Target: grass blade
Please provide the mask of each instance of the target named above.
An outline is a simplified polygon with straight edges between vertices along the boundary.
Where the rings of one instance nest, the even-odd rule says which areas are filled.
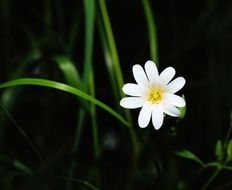
[[[96,105],[100,107],[109,113],[120,121],[127,126],[129,126],[129,124],[124,118],[111,108],[102,102],[98,100],[84,92],[78,89],[66,84],[54,81],[44,79],[32,78],[20,78],[22,79],[18,79],[10,81],[0,84],[0,88],[4,88],[16,86],[27,85],[33,85],[47,87],[60,90],[66,92],[70,93],[76,96],[95,104]]]
[[[124,83],[123,78],[123,77],[120,65],[119,58],[116,45],[114,38],[110,21],[106,5],[105,0],[99,0],[100,9],[102,16],[104,29],[105,31],[107,41],[111,56],[112,56],[112,65],[115,71],[115,76],[117,80],[118,86],[118,90],[122,98],[124,95],[121,90],[122,87]]]
[[[150,55],[152,60],[158,65],[158,53],[157,36],[157,31],[154,18],[152,12],[151,6],[149,0],[143,0],[143,6],[146,19],[149,34],[150,50]]]
[[[94,72],[92,62],[93,53],[94,33],[95,13],[95,0],[84,0],[85,18],[85,42],[84,63],[84,71],[83,82],[87,82],[90,94],[92,97],[96,97],[95,96]],[[92,126],[92,131],[94,146],[94,154],[96,158],[98,158],[100,153],[98,135],[97,124],[96,109],[95,104],[91,104],[90,106],[90,110]]]

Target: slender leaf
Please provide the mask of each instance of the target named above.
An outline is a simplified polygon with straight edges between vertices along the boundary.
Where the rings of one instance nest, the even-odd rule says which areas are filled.
[[[157,31],[155,21],[153,15],[151,6],[149,0],[143,0],[143,6],[147,23],[148,30],[149,34],[150,54],[152,60],[158,65],[158,54]]]
[[[217,158],[217,160],[221,160],[223,156],[223,149],[221,140],[218,140],[215,147],[215,154]]]
[[[31,169],[23,163],[17,160],[16,159],[13,163],[15,168],[23,172],[27,173],[31,173],[32,171],[32,169]]]
[[[112,58],[112,67],[114,68],[115,72],[115,76],[117,80],[118,86],[118,90],[120,93],[122,98],[123,95],[124,96],[121,90],[122,87],[124,83],[123,81],[123,77],[120,65],[119,58],[115,41],[111,25],[109,16],[108,14],[106,5],[105,0],[99,0],[100,9],[103,21],[104,30],[105,32],[108,45]]]
[[[184,107],[180,107],[179,109],[180,113],[180,117],[178,118],[183,119],[185,117],[186,113],[186,104]],[[183,95],[182,96],[182,97],[185,101],[185,96]]]
[[[55,176],[55,178],[62,180],[68,180],[74,182],[80,183],[93,190],[97,190],[99,189],[87,181],[85,180],[78,179],[74,178],[70,178],[59,176]]]
[[[129,124],[124,118],[111,108],[102,102],[98,100],[84,92],[78,89],[60,82],[53,81],[44,79],[32,78],[20,78],[22,79],[18,79],[10,81],[0,84],[0,88],[12,87],[15,86],[28,85],[32,85],[48,87],[60,90],[66,92],[67,92],[82,98],[90,102],[91,102],[105,110],[116,118],[120,121],[127,126],[129,126]]]
[[[178,156],[192,160],[198,163],[202,166],[204,167],[206,165],[202,162],[204,161],[202,161],[194,154],[188,150],[180,150],[182,151],[177,151],[174,153]]]
[[[119,58],[115,41],[114,37],[110,20],[108,13],[106,4],[105,0],[99,0],[99,4],[100,10],[102,16],[104,32],[106,36],[106,40],[109,50],[110,54],[112,58],[112,62],[108,62],[111,63],[112,63],[112,68],[113,66],[115,80],[117,83],[117,90],[119,93],[119,95],[117,102],[119,102],[120,98],[125,96],[122,91],[121,89],[124,84],[123,75],[121,69]],[[126,117],[132,127],[132,120],[131,115],[129,110],[125,109],[124,108],[124,112],[126,116]]]
[[[95,13],[95,0],[84,0],[85,18],[86,23],[85,24],[85,43],[84,64],[84,71],[83,82],[87,82],[90,94],[93,97],[95,97],[95,92],[94,75],[94,71],[92,63],[93,52],[94,36]],[[92,126],[92,132],[93,136],[94,148],[95,157],[98,158],[100,153],[99,143],[98,136],[97,121],[96,112],[96,108],[95,104],[91,104],[90,107],[91,118]]]

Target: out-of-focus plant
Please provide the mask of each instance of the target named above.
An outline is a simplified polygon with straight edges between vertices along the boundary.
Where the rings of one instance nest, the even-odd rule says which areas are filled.
[[[207,190],[215,179],[223,170],[228,171],[232,171],[232,141],[231,137],[232,127],[232,112],[231,110],[230,120],[230,124],[224,140],[218,140],[215,145],[215,160],[208,162],[203,162],[200,158],[190,151],[188,150],[184,150],[176,151],[175,154],[183,158],[189,159],[196,162],[197,163],[202,167],[202,169],[206,170],[209,168],[214,168],[214,171],[202,187],[201,190]],[[231,182],[227,182],[222,185],[223,186],[218,187],[218,189],[223,189],[231,187]]]

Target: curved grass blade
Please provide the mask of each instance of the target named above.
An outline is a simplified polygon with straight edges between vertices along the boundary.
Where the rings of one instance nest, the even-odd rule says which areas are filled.
[[[124,83],[123,81],[123,77],[120,65],[119,58],[115,41],[111,25],[109,16],[108,14],[106,5],[105,0],[99,0],[100,9],[102,16],[104,29],[108,45],[112,58],[112,67],[114,68],[115,72],[115,76],[117,80],[118,86],[118,90],[120,93],[121,97],[124,96],[124,95],[121,90],[122,87]]]
[[[112,63],[112,67],[114,71],[114,76],[116,80],[115,80],[117,84],[117,91],[119,95],[116,101],[119,102],[121,97],[123,97],[125,96],[122,91],[121,89],[124,84],[123,75],[121,69],[119,58],[115,41],[109,17],[105,0],[99,0],[99,4],[100,10],[102,16],[104,32],[107,45],[109,49],[110,55],[112,58],[112,62],[108,62],[111,63]],[[127,119],[131,126],[132,126],[132,120],[131,115],[129,110],[125,109],[124,108],[124,112]]]
[[[56,89],[73,94],[74,95],[82,98],[100,107],[112,115],[120,121],[127,126],[129,126],[129,124],[124,118],[111,108],[102,102],[98,100],[84,92],[78,89],[66,84],[58,82],[45,79],[31,78],[20,78],[22,79],[18,79],[10,81],[0,84],[0,88],[4,88],[16,86],[27,85],[33,85],[47,87]]]
[[[90,189],[94,190],[98,190],[99,189],[87,181],[85,180],[79,179],[71,178],[60,176],[54,176],[54,178],[62,180],[66,180],[74,182],[83,184],[84,185]]]
[[[143,6],[145,14],[148,30],[149,34],[150,50],[150,54],[151,58],[156,64],[158,67],[158,53],[157,36],[157,31],[155,21],[152,12],[151,6],[149,0],[143,0]]]

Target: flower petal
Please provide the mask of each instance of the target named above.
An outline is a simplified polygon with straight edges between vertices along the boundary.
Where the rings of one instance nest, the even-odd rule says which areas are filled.
[[[147,61],[145,64],[145,69],[147,76],[149,80],[150,81],[154,83],[156,83],[158,79],[158,70],[155,63],[152,61]]]
[[[174,106],[170,104],[166,103],[163,104],[163,109],[165,113],[165,114],[175,117],[179,117],[180,113],[180,111]]]
[[[137,108],[142,107],[144,103],[144,99],[140,97],[127,97],[123,98],[120,102],[120,106],[125,107],[123,108],[133,109]]]
[[[165,100],[167,103],[177,107],[184,107],[186,105],[185,100],[181,97],[177,95],[168,93],[165,95]]]
[[[147,127],[148,123],[149,124],[151,117],[152,109],[151,111],[151,106],[148,104],[144,104],[141,110],[140,111],[138,119],[138,123],[140,128],[144,128]]]
[[[161,106],[156,106],[152,111],[152,122],[155,129],[157,130],[162,126],[163,122],[164,115],[163,114],[163,110]]]
[[[159,80],[161,84],[166,85],[171,81],[175,74],[175,69],[173,67],[169,67],[167,68],[160,73]]]
[[[138,85],[139,84],[128,83],[124,85],[122,89],[125,94],[132,96],[140,96],[144,95],[144,91],[145,91],[143,87]]]
[[[147,86],[148,84],[148,80],[143,68],[139,65],[137,64],[135,65],[134,65],[132,69],[133,73],[135,79],[138,84],[139,85],[143,86]]]
[[[183,77],[179,77],[177,78],[168,84],[167,87],[168,92],[172,93],[176,93],[178,91],[182,88],[183,88],[183,85],[184,87],[186,81],[185,80]]]

